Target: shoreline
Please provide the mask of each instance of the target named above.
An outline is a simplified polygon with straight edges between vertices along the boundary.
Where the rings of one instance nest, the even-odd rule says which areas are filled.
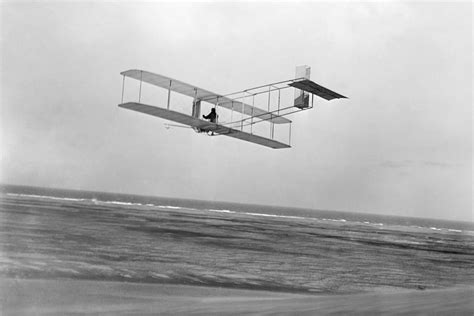
[[[23,315],[32,314],[40,315],[63,314],[137,314],[141,315],[154,314],[193,314],[198,315],[221,314],[260,314],[271,313],[307,315],[341,313],[361,314],[372,313],[397,314],[420,313],[424,314],[443,313],[453,313],[470,315],[474,310],[474,286],[439,289],[415,290],[393,289],[357,294],[303,294],[187,285],[165,284],[149,284],[126,282],[61,279],[18,279],[1,277],[0,287],[1,311],[4,315],[17,314]]]

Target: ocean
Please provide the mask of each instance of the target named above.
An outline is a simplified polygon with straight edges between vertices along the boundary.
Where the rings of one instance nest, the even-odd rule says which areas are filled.
[[[474,285],[474,223],[329,211],[143,196],[3,185],[0,188],[0,276],[8,278],[37,279],[73,279],[165,284],[178,284],[302,293],[343,294],[403,289],[415,289],[420,290]]]

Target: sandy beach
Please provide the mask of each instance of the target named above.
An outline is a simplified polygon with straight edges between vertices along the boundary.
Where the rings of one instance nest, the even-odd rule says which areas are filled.
[[[192,201],[187,205],[172,204],[165,200],[104,195],[91,198],[84,192],[77,196],[55,191],[49,195],[7,194],[0,201],[0,315],[240,315],[244,314],[317,315],[339,314],[376,315],[385,314],[430,315],[437,314],[472,315],[474,311],[473,235],[462,228],[442,226],[449,223],[427,223],[425,227],[392,223],[389,218],[378,225],[375,218],[364,224],[364,218],[330,219],[279,214],[273,209],[258,208],[261,213],[243,209],[241,205],[217,204],[211,207]]]
[[[350,295],[305,295],[221,288],[176,285],[74,280],[49,280],[1,279],[1,315],[55,315],[74,314],[147,315],[166,314],[173,315],[182,314],[205,315],[242,314],[258,314],[262,315],[275,314],[293,314],[304,315],[327,314],[414,314],[422,315],[443,314],[470,315],[474,312],[474,288],[457,288],[437,290],[402,290]]]

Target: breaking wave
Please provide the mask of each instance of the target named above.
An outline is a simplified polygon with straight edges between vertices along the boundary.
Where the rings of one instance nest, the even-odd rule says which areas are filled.
[[[224,213],[228,213],[233,214],[237,212],[233,211],[224,209],[208,209],[207,211],[211,212]]]

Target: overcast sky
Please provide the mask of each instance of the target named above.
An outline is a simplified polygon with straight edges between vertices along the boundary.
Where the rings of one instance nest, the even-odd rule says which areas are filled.
[[[0,182],[4,183],[274,205],[472,221],[472,6],[471,2],[441,3],[386,2],[368,3],[270,3],[264,2],[210,3],[25,3],[1,2],[1,164]],[[164,120],[119,108],[122,83],[121,71],[133,68],[142,69],[172,77],[218,93],[227,93],[263,84],[293,78],[295,66],[304,64],[312,66],[311,79],[350,98],[346,100],[317,100],[316,108],[292,116],[292,149],[275,150],[226,137],[208,137],[180,128],[164,129]]]

